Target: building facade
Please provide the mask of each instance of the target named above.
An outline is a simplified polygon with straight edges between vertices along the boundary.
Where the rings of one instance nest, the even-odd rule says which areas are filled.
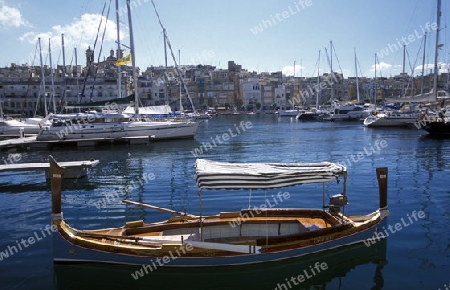
[[[259,73],[247,71],[233,61],[229,61],[227,70],[208,65],[189,65],[181,66],[177,69],[173,67],[150,67],[141,73],[138,69],[138,94],[142,106],[170,105],[174,111],[182,109],[186,110],[214,108],[222,110],[270,112],[276,110],[293,109],[300,106],[312,106],[330,103],[334,99],[345,101],[357,100],[359,95],[360,102],[371,102],[394,96],[408,96],[422,92],[429,92],[433,86],[434,79],[432,75],[413,78],[405,74],[388,78],[345,78],[340,73],[325,73],[318,77],[286,77],[280,72],[267,72]],[[20,65],[13,64],[9,67],[0,68],[0,101],[4,112],[11,114],[18,114],[26,116],[42,115],[46,112],[52,112],[66,106],[73,106],[87,104],[94,102],[106,103],[118,98],[122,98],[134,93],[132,68],[128,66],[116,67],[116,61],[121,55],[111,50],[110,55],[101,62],[96,63],[93,58],[94,53],[89,47],[86,52],[86,65],[57,66],[56,68]],[[442,73],[438,79],[438,89],[448,89],[449,74]],[[119,94],[119,73],[121,81]]]

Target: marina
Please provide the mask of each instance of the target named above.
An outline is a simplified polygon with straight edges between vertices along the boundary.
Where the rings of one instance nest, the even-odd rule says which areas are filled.
[[[101,288],[115,280],[116,288],[147,284],[149,278],[155,287],[162,289],[220,289],[224,285],[258,285],[264,289],[272,289],[292,276],[297,276],[317,262],[326,262],[331,271],[325,270],[304,281],[305,285],[326,285],[332,287],[342,283],[349,288],[358,285],[364,289],[368,285],[383,285],[382,289],[398,289],[400,284],[415,289],[414,285],[437,289],[446,283],[446,245],[441,238],[448,237],[448,203],[446,182],[450,161],[445,153],[450,148],[447,139],[431,139],[424,130],[401,128],[368,128],[358,122],[304,122],[274,115],[230,115],[215,117],[200,124],[198,133],[194,139],[163,141],[135,147],[128,144],[105,144],[101,146],[56,148],[50,152],[46,150],[12,151],[21,156],[21,162],[48,161],[49,153],[57,160],[87,160],[94,156],[100,163],[91,169],[87,177],[74,183],[69,180],[63,182],[62,207],[65,219],[78,228],[88,229],[121,227],[124,223],[139,220],[150,222],[167,219],[176,214],[169,211],[199,215],[199,206],[194,164],[197,157],[228,162],[294,161],[311,162],[329,160],[345,165],[348,172],[347,188],[350,205],[345,208],[346,215],[355,215],[372,210],[379,201],[374,172],[375,167],[389,167],[388,195],[389,213],[385,227],[388,237],[370,246],[363,244],[304,258],[277,262],[271,267],[273,275],[249,279],[257,273],[268,273],[264,266],[241,267],[220,271],[211,269],[175,271],[184,281],[167,280],[174,275],[174,269],[161,267],[154,258],[155,267],[150,263],[146,273],[142,266],[119,267],[115,266],[53,264],[53,255],[50,236],[43,237],[39,230],[51,225],[48,208],[51,204],[50,183],[32,172],[17,176],[12,172],[0,172],[2,197],[8,206],[3,208],[8,223],[3,225],[5,235],[0,241],[0,250],[3,254],[0,266],[6,288],[33,289],[77,289],[94,285]],[[314,207],[322,203],[322,197],[314,194],[304,186],[286,188],[280,192],[288,192],[291,197],[280,202],[277,190],[253,190],[250,199],[248,192],[215,190],[202,196],[202,211],[206,216],[221,211],[234,211],[264,205],[271,209],[283,207]],[[194,149],[242,123],[253,125],[246,130],[194,156]],[[41,240],[20,250],[14,241],[34,236],[35,230]],[[122,202],[124,199],[171,210],[166,212]],[[242,282],[224,282],[231,277],[239,277]],[[336,186],[341,187],[342,183],[326,189],[332,195],[339,192],[332,189]],[[26,220],[20,228],[11,226],[19,220]],[[423,212],[417,220],[412,217],[414,213]],[[17,261],[20,268],[8,266]],[[312,186],[321,192],[323,186]],[[280,132],[273,139],[273,130]],[[36,262],[40,270],[35,272]]]
[[[289,4],[263,0],[259,5],[235,0],[212,3],[120,0],[58,3],[59,14],[47,17],[56,8],[50,3],[24,3],[0,0],[0,28],[4,35],[2,61],[11,65],[0,67],[0,200],[0,289],[22,290],[137,289],[175,290],[268,289],[375,289],[450,289],[450,190],[450,63],[448,59],[448,1],[410,1],[404,0],[382,3],[375,1],[342,6],[340,2],[304,1]],[[358,42],[351,52],[351,39]],[[322,27],[326,18],[327,29],[309,29]]]

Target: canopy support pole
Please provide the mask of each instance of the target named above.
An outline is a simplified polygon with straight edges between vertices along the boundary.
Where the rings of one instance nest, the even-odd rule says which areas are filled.
[[[347,183],[347,171],[343,171],[343,180],[344,178],[343,187],[343,195],[346,195]]]
[[[202,209],[202,203],[201,192],[201,188],[198,192],[199,200],[199,211],[200,227],[200,240],[203,241],[203,226]]]
[[[325,184],[326,183],[322,182],[322,196],[323,204],[322,208],[324,211],[326,206],[325,205]]]
[[[343,195],[346,196],[347,184],[347,171],[343,171]],[[345,214],[345,205],[343,205],[342,208],[342,214]]]

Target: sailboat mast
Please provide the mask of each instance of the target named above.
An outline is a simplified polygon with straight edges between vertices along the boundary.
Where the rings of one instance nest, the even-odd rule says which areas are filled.
[[[424,43],[423,58],[422,62],[421,83],[421,94],[423,94],[424,84],[424,75],[425,59],[426,42],[427,36],[427,32],[425,32],[424,37]]]
[[[65,82],[65,87],[67,87],[67,82],[68,80],[66,76],[67,76],[67,73],[65,59],[65,50],[64,37],[64,33],[61,33],[61,46],[63,58],[63,71],[64,77],[63,75]],[[61,103],[65,100],[66,90],[65,88],[62,92],[61,101]]]
[[[165,63],[165,68],[167,69],[168,62],[167,57],[167,43],[166,34],[166,30],[164,27],[163,31],[164,41],[164,47]]]
[[[355,67],[356,83],[356,88],[357,100],[358,104],[360,102],[359,85],[358,75],[357,64],[356,50],[354,48],[355,62]]]
[[[130,0],[125,1],[127,5],[128,19],[129,24],[130,42],[130,51],[132,62],[133,76],[134,86],[135,102],[134,107],[135,105],[135,113],[137,118],[139,119],[139,101],[138,92],[137,79],[137,75],[135,59],[136,58],[135,53],[134,40],[132,23],[131,14]]]
[[[317,72],[317,81],[318,89],[316,91],[316,110],[319,110],[319,99],[320,85],[319,87],[320,79],[320,70],[319,72],[320,64],[320,49],[319,51],[318,61]]]
[[[122,56],[120,52],[121,52],[120,35],[120,31],[119,12],[119,7],[118,0],[115,1],[116,9],[116,20],[117,24],[116,29],[117,27],[117,60],[118,60],[123,57]],[[121,83],[122,85],[121,74],[121,66],[119,65],[117,65],[117,73],[118,77],[117,81],[118,89],[118,98],[122,98],[122,90]]]
[[[167,53],[167,37],[166,30],[167,29],[163,28],[164,50],[165,68],[166,72],[168,68]],[[164,100],[166,104],[169,104],[168,97],[168,79],[166,76],[166,80],[164,82]]]
[[[39,37],[38,39],[40,56],[41,75],[43,90],[44,102],[45,116],[49,115],[48,114],[46,99],[45,84],[45,75],[44,77],[45,72],[43,64],[42,53],[41,43],[41,39]]]
[[[295,81],[296,71],[296,61],[294,60],[293,75]]]
[[[180,97],[179,99],[180,109],[181,114],[184,110],[182,103],[182,79],[181,70],[179,74],[180,80],[179,91]],[[181,52],[179,48],[178,53],[178,63],[181,67]]]
[[[330,41],[330,69],[332,74],[333,72],[333,57],[332,52],[333,54],[333,48],[332,41]]]
[[[302,77],[302,58],[300,61],[300,77]]]
[[[402,74],[405,74],[405,59],[406,45],[403,45],[403,59],[402,70]]]
[[[79,105],[81,101],[80,96],[79,86],[79,82],[78,78],[79,78],[78,70],[77,55],[77,50],[75,46],[74,51],[75,60],[76,74],[76,78],[77,94],[77,102]]]
[[[293,74],[293,78],[294,92],[294,96],[295,98],[293,99],[298,99],[297,87],[296,78],[295,80],[296,72],[296,61],[294,60]],[[300,102],[298,102],[298,105],[300,105]],[[295,102],[294,104],[294,110],[295,108]]]
[[[63,67],[64,77],[66,77],[66,72],[67,74],[66,70],[65,57],[65,50],[64,39],[64,35],[62,32],[61,36],[62,46],[62,53],[63,63]]]
[[[437,66],[438,60],[439,40],[440,26],[441,6],[441,0],[437,0],[437,19],[436,24],[437,22],[436,39],[435,50],[434,69],[434,73],[433,92],[435,96],[436,101],[438,96],[437,92],[438,72],[438,64]]]
[[[52,90],[52,98],[53,112],[56,113],[57,113],[56,106],[55,97],[54,80],[54,76],[52,63],[51,50],[51,39],[49,39],[49,45],[48,49],[49,53],[50,71],[51,80]]]
[[[334,87],[333,89],[334,82],[332,81],[333,79],[333,45],[331,40],[330,42],[330,68],[331,72],[330,76],[331,84],[330,82],[331,92],[331,99],[334,100]]]
[[[406,88],[404,84],[405,68],[406,49],[406,45],[403,45],[403,57],[402,72],[402,76],[401,80],[402,84],[402,96],[405,96],[406,94]]]
[[[2,105],[3,100],[0,98],[0,120],[3,120],[4,118],[3,110]]]
[[[374,104],[376,104],[377,88],[377,55],[376,53],[374,58],[375,60],[374,73],[375,71],[374,87]]]

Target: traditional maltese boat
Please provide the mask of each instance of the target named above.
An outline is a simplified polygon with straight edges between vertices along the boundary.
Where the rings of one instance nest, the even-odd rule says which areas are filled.
[[[94,263],[124,265],[145,265],[147,273],[161,267],[203,267],[249,265],[282,260],[326,251],[349,245],[361,244],[374,236],[383,238],[382,227],[388,214],[387,197],[387,168],[376,168],[379,187],[379,206],[372,212],[364,215],[348,216],[344,214],[347,198],[346,188],[347,172],[344,166],[330,162],[308,163],[234,163],[218,162],[197,158],[195,165],[200,207],[199,214],[195,215],[126,200],[125,202],[176,214],[165,221],[146,223],[141,220],[129,222],[120,227],[91,230],[76,229],[65,223],[61,209],[61,195],[64,170],[50,155],[52,203],[52,222],[56,231],[53,235],[54,263],[87,264]],[[220,189],[241,190],[282,188],[303,184],[334,182],[342,180],[343,192],[330,196],[329,203],[317,209],[291,208],[277,208],[271,207],[278,200],[287,199],[287,192],[274,194],[271,206],[263,206],[231,212],[221,212],[215,215],[203,215],[201,196],[204,191]],[[325,201],[325,189],[322,193]]]

